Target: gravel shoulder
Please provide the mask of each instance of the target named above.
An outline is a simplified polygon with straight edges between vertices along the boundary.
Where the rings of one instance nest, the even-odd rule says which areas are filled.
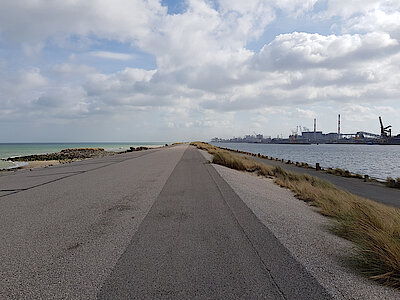
[[[275,185],[272,180],[241,172],[218,165],[212,164],[215,169],[267,228],[271,230],[276,237],[290,252],[296,260],[302,264],[335,299],[399,299],[400,295],[399,291],[379,285],[358,275],[348,266],[347,259],[353,252],[353,244],[332,234],[329,230],[332,221],[316,212],[316,210],[293,196],[292,192]],[[201,151],[206,158],[212,158],[207,152]]]

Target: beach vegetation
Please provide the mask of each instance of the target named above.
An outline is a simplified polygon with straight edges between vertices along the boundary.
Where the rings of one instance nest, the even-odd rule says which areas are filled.
[[[334,168],[336,169],[330,168],[329,167],[326,171],[327,173],[332,174],[338,176],[353,178],[357,178],[361,179],[365,178],[360,174],[355,174],[350,172],[350,171],[339,168]]]
[[[392,177],[387,177],[385,184],[389,187],[394,188],[400,188],[400,177],[399,177],[395,179],[391,178]]]

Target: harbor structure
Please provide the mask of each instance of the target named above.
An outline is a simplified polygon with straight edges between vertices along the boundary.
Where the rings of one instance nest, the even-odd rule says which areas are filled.
[[[363,131],[359,131],[355,133],[341,133],[341,115],[338,113],[338,125],[337,132],[324,133],[317,130],[317,119],[313,118],[313,131],[306,130],[302,130],[300,135],[298,132],[299,125],[288,138],[276,137],[278,138],[265,137],[261,134],[247,135],[243,137],[235,137],[230,139],[214,138],[210,142],[256,143],[290,144],[372,144],[395,145],[400,145],[400,134],[392,136],[392,125],[384,126],[382,119],[379,115],[381,134],[377,134]]]

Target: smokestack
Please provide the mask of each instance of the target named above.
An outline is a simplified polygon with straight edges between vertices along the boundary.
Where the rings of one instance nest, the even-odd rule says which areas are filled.
[[[340,117],[341,119],[340,114],[338,114],[338,137],[340,140],[340,130],[341,122]]]
[[[314,140],[316,140],[316,118],[314,118]]]

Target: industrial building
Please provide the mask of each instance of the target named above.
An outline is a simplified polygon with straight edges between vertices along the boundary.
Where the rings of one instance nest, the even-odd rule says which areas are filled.
[[[317,121],[315,118],[313,131],[305,130],[300,132],[302,134],[294,133],[287,138],[277,138],[265,137],[261,134],[247,135],[242,138],[240,137],[236,137],[229,139],[213,138],[211,142],[245,143],[262,143],[285,144],[386,144],[390,145],[393,144],[400,145],[400,134],[396,136],[392,136],[392,132],[391,125],[384,127],[381,116],[379,119],[381,131],[381,135],[362,131],[355,133],[341,133],[341,117],[339,113],[338,118],[338,131],[324,134],[322,131],[317,131]],[[297,129],[302,127],[298,126]]]

